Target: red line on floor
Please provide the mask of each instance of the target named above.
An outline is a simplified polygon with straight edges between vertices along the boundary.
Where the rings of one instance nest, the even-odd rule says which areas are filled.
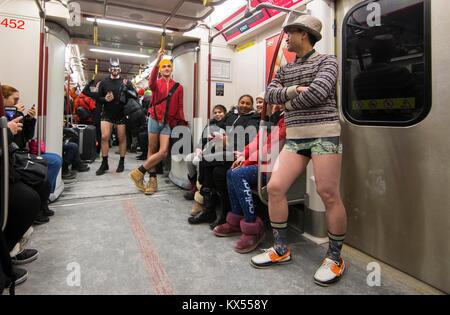
[[[132,228],[134,236],[138,243],[142,255],[144,259],[147,273],[148,274],[151,286],[157,295],[172,295],[174,294],[172,286],[169,279],[159,258],[157,252],[144,228],[138,211],[130,200],[128,200],[123,202],[125,212]]]

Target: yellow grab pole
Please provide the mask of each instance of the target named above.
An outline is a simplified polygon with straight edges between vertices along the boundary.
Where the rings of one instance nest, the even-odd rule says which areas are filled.
[[[93,38],[94,46],[98,46],[98,24],[96,19],[95,17],[94,23]],[[95,79],[98,73],[99,65],[98,59],[96,59],[96,61],[94,73],[92,80],[96,80]]]
[[[164,30],[161,37],[161,49],[164,50],[165,50],[166,42],[166,35],[165,30]]]

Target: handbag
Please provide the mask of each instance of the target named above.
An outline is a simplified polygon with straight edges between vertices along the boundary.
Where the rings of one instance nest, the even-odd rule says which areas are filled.
[[[21,181],[31,186],[35,186],[47,181],[48,175],[48,162],[42,157],[35,155],[31,153],[19,151],[15,151],[12,155],[12,159],[13,167],[16,172],[19,176]]]
[[[30,141],[29,139],[28,145],[30,153],[37,155],[38,153],[38,144],[37,139],[31,139]],[[44,141],[41,140],[40,142],[41,154],[45,153],[45,145]]]
[[[71,142],[78,144],[79,142],[79,134],[73,129],[75,128],[64,127],[63,130],[63,141],[64,143]]]

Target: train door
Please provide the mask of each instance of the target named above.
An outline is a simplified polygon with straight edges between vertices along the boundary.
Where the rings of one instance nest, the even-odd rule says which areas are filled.
[[[337,53],[341,61],[342,78],[339,84],[342,116],[344,152],[342,182],[343,197],[348,213],[348,243],[353,246],[377,258],[446,292],[450,292],[450,248],[447,243],[450,227],[450,196],[447,192],[450,182],[450,171],[448,167],[450,155],[450,139],[447,135],[450,112],[448,105],[450,91],[445,83],[450,81],[448,59],[450,22],[446,16],[448,3],[444,0],[407,0],[397,1],[385,0],[369,1],[343,0],[336,3],[337,33]]]

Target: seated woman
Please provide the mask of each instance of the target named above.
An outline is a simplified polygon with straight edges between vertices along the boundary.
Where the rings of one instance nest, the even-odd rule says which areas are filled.
[[[247,253],[253,251],[264,238],[264,228],[262,220],[256,214],[252,193],[252,187],[257,183],[258,177],[258,160],[259,134],[245,149],[242,155],[233,163],[232,167],[227,173],[227,184],[231,206],[231,210],[226,217],[226,223],[215,227],[213,231],[216,236],[225,237],[237,235],[242,235],[235,245],[235,251],[239,253]],[[268,155],[276,143],[282,149],[286,137],[286,128],[284,118],[284,112],[281,112],[276,123],[277,128],[273,128],[265,142],[262,153],[265,160],[262,164],[266,164],[275,161],[268,160]]]
[[[18,90],[10,86],[2,85],[2,91],[4,99],[4,107],[17,107],[16,117],[22,117],[23,128],[20,130],[13,136],[12,141],[22,150],[26,150],[27,142],[32,139],[34,135],[36,123],[36,110],[34,106],[28,110],[26,114],[24,113],[25,107],[23,104],[19,103],[20,95]],[[54,212],[48,209],[48,200],[51,193],[55,191],[57,177],[62,164],[62,159],[59,155],[52,153],[46,153],[41,156],[48,161],[48,184],[38,187],[34,187],[41,197],[42,201],[41,211],[35,220],[35,224],[43,224],[49,222],[49,218],[47,217],[54,215]]]
[[[230,168],[234,161],[234,152],[243,150],[247,144],[251,142],[256,135],[260,119],[253,109],[254,103],[253,97],[249,95],[244,95],[239,98],[238,113],[229,112],[225,120],[226,134],[217,133],[210,136],[216,141],[218,140],[226,144],[226,150],[219,152],[204,154],[203,158],[200,162],[200,168],[199,180],[202,186],[201,194],[204,200],[204,206],[202,211],[195,216],[188,218],[190,224],[210,223],[212,229],[216,226],[225,222],[226,213],[230,207],[226,179],[226,172]],[[219,199],[221,202],[221,206],[218,217],[215,210]]]
[[[256,97],[256,113],[259,115],[261,115],[262,111],[263,111],[264,103],[264,92],[260,94]]]
[[[21,240],[25,233],[29,230],[40,210],[41,206],[41,199],[38,191],[50,190],[48,183],[33,188],[21,181],[20,177],[15,171],[12,163],[10,163],[9,174],[9,192],[8,219],[4,233],[7,249],[13,255],[12,260],[13,264],[20,265],[36,260],[39,254],[37,250],[33,249],[20,249],[13,254],[13,250]],[[8,123],[8,144],[12,144],[14,136],[21,132],[23,127],[22,121],[23,117],[19,117]],[[15,283],[17,285],[23,282],[27,279],[28,273],[25,269],[14,268],[13,273],[16,278]],[[0,136],[0,145],[2,140]]]
[[[202,133],[202,137],[193,153],[189,154],[186,158],[187,167],[188,171],[188,178],[191,183],[192,187],[191,191],[187,192],[184,196],[185,199],[190,200],[194,200],[194,195],[197,190],[197,181],[198,173],[197,169],[203,152],[209,141],[208,137],[213,133],[225,128],[225,116],[227,111],[224,105],[216,105],[213,109],[213,115],[214,117],[210,120],[208,125],[204,129]]]

